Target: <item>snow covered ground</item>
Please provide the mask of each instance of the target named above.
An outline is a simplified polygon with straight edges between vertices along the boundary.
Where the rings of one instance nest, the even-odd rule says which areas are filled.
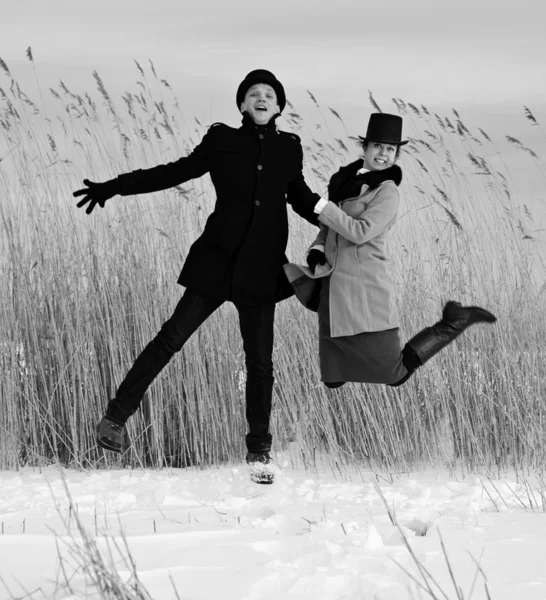
[[[141,582],[154,600],[352,599],[400,600],[433,597],[419,586],[432,577],[443,591],[429,583],[437,598],[487,598],[486,581],[492,600],[546,599],[546,510],[543,485],[507,474],[495,479],[444,472],[423,472],[392,474],[367,471],[334,474],[325,466],[312,473],[292,466],[287,454],[275,457],[282,469],[273,485],[261,486],[250,482],[244,466],[197,469],[86,471],[49,469],[0,473],[0,598],[97,598],[76,559],[74,548],[78,535],[74,510],[107,561],[113,556],[121,578],[129,578],[130,568],[124,544],[125,539]],[[127,559],[116,558],[115,542]],[[448,568],[461,590],[458,596]]]

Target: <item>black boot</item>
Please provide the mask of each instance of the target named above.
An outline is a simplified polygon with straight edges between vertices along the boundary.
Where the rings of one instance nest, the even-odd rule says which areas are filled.
[[[124,445],[126,433],[125,425],[112,420],[105,415],[97,427],[97,444],[103,448],[114,452],[121,453]]]
[[[260,451],[254,452],[249,450],[246,456],[246,461],[249,466],[251,480],[256,483],[263,484],[271,484],[274,480],[274,471],[271,464],[272,460],[268,451]]]
[[[407,342],[403,350],[403,362],[408,371],[408,375],[390,386],[396,387],[406,382],[416,369],[424,364],[455,339],[471,325],[479,323],[494,323],[497,319],[493,314],[482,308],[474,306],[466,307],[455,301],[448,301],[443,310],[442,319],[432,326],[422,330]]]

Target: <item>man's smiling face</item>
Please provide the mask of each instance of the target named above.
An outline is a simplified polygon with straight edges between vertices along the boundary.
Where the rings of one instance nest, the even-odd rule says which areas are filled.
[[[256,124],[263,125],[267,124],[275,114],[280,113],[280,109],[275,91],[270,85],[258,83],[250,87],[246,93],[245,98],[240,108],[241,112],[246,111]]]

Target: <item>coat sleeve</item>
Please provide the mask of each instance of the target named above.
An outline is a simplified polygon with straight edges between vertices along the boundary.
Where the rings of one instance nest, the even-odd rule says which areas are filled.
[[[396,219],[399,203],[399,193],[396,187],[383,185],[378,190],[375,196],[365,210],[356,218],[349,216],[335,204],[330,201],[319,216],[319,221],[332,229],[349,241],[356,244],[365,243],[379,235],[389,228]]]
[[[293,141],[297,142],[297,165],[295,171],[295,175],[288,185],[286,196],[287,201],[295,212],[312,224],[318,226],[318,216],[314,211],[314,207],[321,198],[319,194],[312,192],[305,181],[303,174],[303,152],[299,138]]]
[[[199,145],[187,156],[175,161],[148,169],[141,169],[119,175],[118,180],[122,196],[150,193],[170,188],[192,179],[200,177],[209,171],[210,165],[210,151],[212,130],[208,130]]]

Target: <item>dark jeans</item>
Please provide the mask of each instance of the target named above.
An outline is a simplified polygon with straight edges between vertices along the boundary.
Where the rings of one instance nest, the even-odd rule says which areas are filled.
[[[138,357],[117,390],[115,398],[109,402],[106,415],[119,423],[124,424],[138,408],[145,393],[151,383],[196,330],[223,302],[219,300],[208,298],[186,290],[171,316],[162,326],[158,334],[144,349]],[[246,416],[250,431],[245,438],[248,451],[270,451],[272,439],[269,430],[273,383],[273,366],[272,362],[275,303],[265,305],[253,306],[235,305],[238,311],[247,371],[246,394]]]

